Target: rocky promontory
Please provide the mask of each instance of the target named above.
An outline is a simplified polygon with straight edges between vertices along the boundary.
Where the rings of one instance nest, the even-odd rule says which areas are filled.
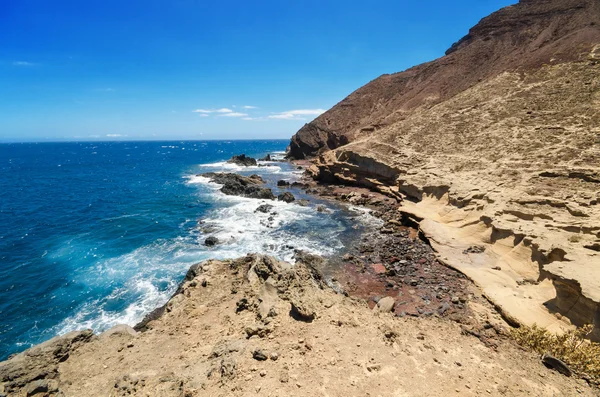
[[[0,364],[0,396],[178,396],[282,395],[306,396],[318,393],[335,396],[352,395],[531,395],[542,396],[565,395],[594,395],[594,391],[581,380],[568,378],[543,366],[537,356],[521,350],[504,338],[494,349],[487,346],[457,323],[444,321],[434,317],[421,319],[399,318],[389,312],[393,298],[382,299],[373,311],[363,301],[351,299],[329,288],[314,257],[301,255],[294,266],[267,256],[250,255],[239,259],[222,261],[210,260],[192,267],[176,293],[162,309],[135,329],[122,325],[98,335],[85,331],[65,335],[23,352]],[[503,324],[483,301],[472,306],[472,321],[503,334]]]

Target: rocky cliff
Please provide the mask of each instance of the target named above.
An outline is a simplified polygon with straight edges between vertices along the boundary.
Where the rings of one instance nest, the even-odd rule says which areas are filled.
[[[518,323],[537,323],[552,329],[562,329],[567,324],[596,323],[595,339],[600,338],[600,140],[600,4],[598,0],[527,0],[494,13],[475,26],[441,58],[397,74],[382,76],[353,93],[293,136],[288,155],[294,158],[319,155],[310,171],[315,179],[328,182],[364,185],[403,200],[406,214],[419,221],[421,229],[444,261],[469,276],[507,317]]]

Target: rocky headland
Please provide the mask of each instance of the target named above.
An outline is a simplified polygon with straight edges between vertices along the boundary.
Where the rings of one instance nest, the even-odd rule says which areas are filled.
[[[312,395],[316,393],[333,396],[362,395],[382,396],[403,395],[420,396],[443,395],[594,395],[594,391],[584,381],[566,377],[541,365],[537,355],[523,351],[506,339],[499,339],[495,348],[485,345],[458,323],[432,317],[418,319],[394,317],[389,298],[382,298],[372,310],[363,301],[346,297],[330,288],[319,270],[320,262],[309,256],[300,256],[294,266],[262,255],[250,255],[239,259],[223,261],[211,260],[192,266],[176,293],[167,304],[136,327],[118,326],[97,336],[86,330],[58,337],[24,352],[0,364],[0,396],[157,396]],[[501,333],[503,325],[491,309],[479,302],[473,320]]]
[[[314,159],[308,171],[314,179],[326,184],[360,186],[382,193],[402,203],[400,211],[419,225],[419,230],[436,251],[438,260],[471,278],[511,324],[539,325],[558,332],[575,325],[595,324],[592,340],[600,340],[600,152],[597,144],[600,131],[600,2],[593,0],[523,0],[485,18],[449,49],[444,57],[397,74],[382,76],[361,88],[303,128],[293,137],[287,154],[293,159]]]

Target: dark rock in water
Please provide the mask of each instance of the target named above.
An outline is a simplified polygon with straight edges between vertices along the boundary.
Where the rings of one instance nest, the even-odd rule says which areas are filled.
[[[279,201],[283,201],[287,203],[290,203],[296,200],[292,193],[288,192],[284,192],[277,197]]]
[[[261,161],[272,161],[272,159],[270,155],[271,154],[267,154],[266,156],[258,160]]]
[[[254,211],[256,212],[269,213],[272,208],[273,208],[273,205],[267,204],[262,204]]]
[[[297,204],[301,206],[305,207],[309,205],[309,201],[305,199],[301,199],[297,201]]]
[[[323,205],[318,205],[317,208],[317,212],[321,212],[322,213],[327,212],[327,208]]]
[[[309,186],[307,184],[295,181],[296,182],[291,183],[291,185],[289,186],[295,187],[302,188],[300,189],[305,189]]]
[[[275,198],[274,194],[272,193],[271,189],[267,188],[264,188],[253,187],[246,189],[245,193],[241,195],[248,198],[263,199],[267,199],[274,200]]]
[[[209,236],[211,237],[206,238],[204,242],[205,245],[210,247],[219,244],[219,239],[213,236]]]
[[[279,180],[277,183],[277,186],[280,187],[286,187],[290,186],[290,183],[287,181],[283,180]]]
[[[242,155],[237,155],[232,157],[231,159],[227,161],[227,163],[231,163],[242,166],[256,166],[258,162],[254,158],[246,156],[245,154],[240,154]]]
[[[201,175],[205,177],[210,178],[210,182],[222,184],[221,192],[228,195],[234,195],[251,198],[275,200],[275,197],[271,190],[271,189],[260,186],[264,181],[259,175],[252,175],[248,177],[232,173],[206,173]]]

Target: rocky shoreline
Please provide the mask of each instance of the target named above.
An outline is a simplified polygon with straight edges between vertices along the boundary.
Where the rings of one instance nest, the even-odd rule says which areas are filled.
[[[504,368],[490,377],[495,382],[487,384],[486,377],[466,373],[463,364],[472,350],[472,337],[479,340],[488,360],[497,364],[499,350],[521,364],[520,377],[535,373],[553,385],[550,389],[535,378],[528,391],[543,396],[547,390],[593,394],[583,381],[563,381],[532,356],[521,362],[523,352],[518,353],[509,337],[507,324],[479,290],[461,273],[443,264],[419,230],[418,225],[402,208],[400,200],[366,188],[321,184],[306,175],[300,182],[277,184],[291,190],[281,194],[279,200],[294,202],[293,189],[301,189],[321,199],[332,200],[370,213],[379,222],[364,233],[342,256],[323,258],[297,251],[296,267],[259,254],[229,261],[207,261],[191,267],[175,293],[166,304],[150,313],[135,327],[120,326],[96,336],[87,330],[59,337],[21,353],[0,364],[0,396],[74,396],[85,391],[86,395],[147,395],[184,396],[237,394],[243,391],[276,393],[283,390],[292,395],[311,395],[310,375],[326,390],[348,390],[352,393],[381,388],[370,382],[398,369],[398,355],[419,356],[430,348],[442,355],[459,355],[454,364],[445,366],[443,356],[432,360],[451,376],[459,376],[454,382],[432,382],[421,394],[445,392],[474,391],[518,395],[527,390],[510,382],[512,368]],[[270,189],[266,193],[260,177],[213,173],[204,176],[223,186],[223,193],[268,200],[276,199]],[[323,380],[337,371],[352,372],[353,367],[362,369],[345,385]],[[455,344],[465,344],[464,348],[450,353],[447,340],[431,327],[444,330]],[[336,329],[346,330],[334,351],[327,348]],[[348,362],[332,358],[341,353],[342,346],[352,355]],[[364,343],[370,359],[364,362],[356,355]],[[154,360],[161,365],[154,370],[141,370]],[[398,387],[410,379],[404,376],[391,382]],[[260,204],[256,210],[270,212],[269,204]],[[374,339],[365,338],[365,333],[382,334]],[[424,371],[441,371],[426,364]],[[413,351],[414,343],[425,346]],[[391,361],[381,358],[391,353]],[[478,379],[478,386],[472,386],[473,379]],[[382,346],[371,344],[380,339]],[[405,372],[414,368],[401,366]]]
[[[585,381],[569,378],[543,367],[536,356],[518,349],[507,339],[498,339],[494,345],[480,343],[481,336],[469,331],[462,325],[433,316],[419,319],[393,316],[389,312],[392,308],[385,297],[371,310],[365,302],[337,293],[327,285],[326,277],[319,272],[320,260],[302,255],[294,266],[262,255],[249,255],[239,259],[223,261],[208,260],[192,267],[174,295],[158,315],[137,327],[140,332],[126,326],[119,326],[99,335],[87,331],[75,332],[49,341],[26,351],[0,364],[0,396],[159,396],[171,397],[251,395],[257,394],[305,396],[320,392],[332,395],[375,395],[390,396],[402,393],[413,395],[553,395],[595,395]],[[478,320],[487,316],[484,310],[477,313]]]
[[[322,183],[361,186],[404,201],[403,211],[419,222],[419,228],[437,252],[439,260],[470,277],[511,324],[538,325],[557,333],[590,324],[594,328],[590,338],[600,342],[600,209],[597,138],[600,119],[597,94],[600,86],[600,4],[593,0],[519,1],[484,18],[440,58],[398,73],[383,75],[357,90],[298,131],[292,138],[287,156],[296,159],[312,159],[311,176]]]

